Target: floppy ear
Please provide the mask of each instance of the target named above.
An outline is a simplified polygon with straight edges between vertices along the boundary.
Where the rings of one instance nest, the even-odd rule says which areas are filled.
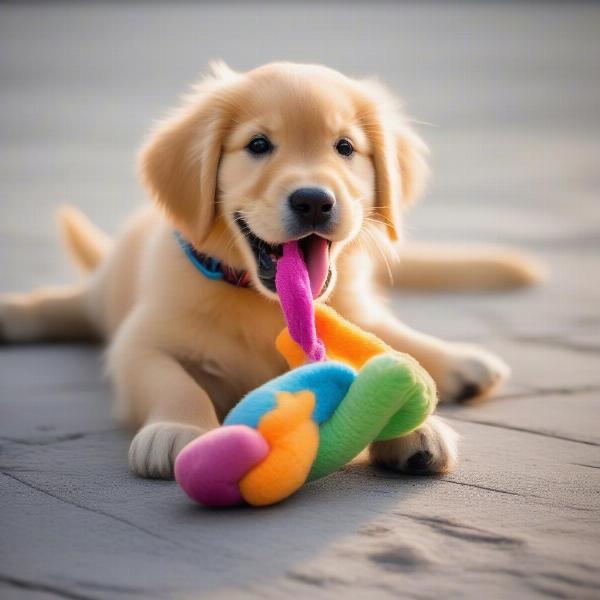
[[[401,181],[402,199],[405,205],[410,203],[418,198],[424,187],[429,173],[426,158],[428,151],[427,147],[418,134],[408,124],[403,124],[395,131],[397,157],[399,168]]]
[[[427,149],[423,141],[396,110],[386,114],[385,110],[378,109],[371,113],[371,119],[367,126],[372,147],[375,172],[376,200],[375,205],[386,226],[390,240],[398,240],[402,208],[414,200],[424,186],[428,171],[425,159]]]
[[[201,82],[185,100],[185,104],[157,126],[140,152],[139,167],[142,180],[156,202],[165,209],[170,219],[191,239],[202,240],[209,232],[215,218],[215,199],[217,188],[217,172],[222,142],[230,121],[221,99],[226,81],[212,77]]]

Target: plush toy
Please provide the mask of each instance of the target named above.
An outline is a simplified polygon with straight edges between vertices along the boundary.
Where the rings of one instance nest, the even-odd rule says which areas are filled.
[[[257,506],[272,504],[288,497],[306,482],[326,475],[340,468],[361,452],[370,442],[389,439],[403,435],[418,427],[434,409],[437,399],[435,386],[430,376],[412,357],[396,352],[376,337],[363,331],[340,316],[331,308],[321,304],[313,305],[309,276],[297,243],[286,244],[277,266],[276,285],[288,327],[277,337],[276,346],[292,369],[251,392],[229,413],[222,426],[194,440],[181,451],[175,462],[175,477],[182,488],[192,499],[209,506],[229,506],[245,502]]]

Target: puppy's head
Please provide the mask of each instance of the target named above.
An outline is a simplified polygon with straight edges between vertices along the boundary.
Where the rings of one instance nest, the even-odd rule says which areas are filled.
[[[156,201],[163,206],[178,228],[198,247],[223,260],[248,269],[256,288],[267,296],[274,296],[276,263],[285,241],[298,240],[310,275],[314,296],[325,297],[334,286],[336,260],[343,248],[365,229],[378,222],[393,240],[397,235],[402,204],[414,197],[424,177],[424,147],[388,94],[374,83],[353,80],[322,66],[273,63],[241,75],[220,64],[213,68],[213,75],[198,84],[180,109],[158,126],[141,152],[141,175]]]

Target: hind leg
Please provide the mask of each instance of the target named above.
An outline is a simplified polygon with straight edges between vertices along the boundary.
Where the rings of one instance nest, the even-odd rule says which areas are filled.
[[[4,295],[0,297],[0,341],[18,343],[45,341],[76,340],[98,339],[98,332],[93,323],[89,306],[88,289],[82,285],[66,287],[40,289],[30,293]]]

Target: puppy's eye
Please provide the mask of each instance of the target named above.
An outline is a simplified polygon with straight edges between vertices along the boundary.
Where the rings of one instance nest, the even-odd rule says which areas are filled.
[[[246,148],[249,153],[256,156],[263,155],[270,153],[273,149],[273,145],[267,137],[263,135],[258,135],[251,139]]]
[[[343,156],[347,157],[351,156],[354,152],[354,148],[352,144],[347,138],[342,138],[336,142],[335,148],[338,153]]]

